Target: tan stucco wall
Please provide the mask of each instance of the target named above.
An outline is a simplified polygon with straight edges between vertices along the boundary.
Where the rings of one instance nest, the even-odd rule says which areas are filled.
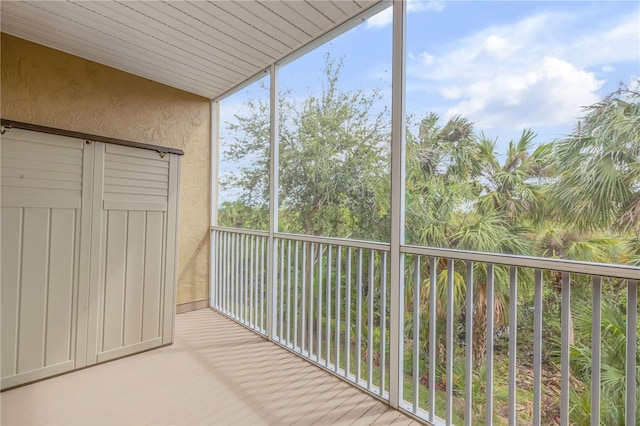
[[[208,295],[209,224],[211,103],[207,99],[8,35],[1,35],[1,112],[2,118],[69,130],[183,149],[181,180],[179,242],[178,304],[206,299]]]

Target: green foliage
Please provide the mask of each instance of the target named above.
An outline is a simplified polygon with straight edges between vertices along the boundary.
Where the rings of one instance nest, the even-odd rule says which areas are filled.
[[[386,108],[374,113],[382,97],[380,91],[340,90],[337,85],[343,63],[326,56],[324,74],[326,85],[319,96],[310,95],[301,102],[294,101],[288,93],[280,93],[279,197],[281,214],[286,220],[281,221],[280,227],[283,231],[318,235],[387,241],[389,237],[389,215],[382,206],[388,204],[389,185],[389,115]],[[268,104],[260,101],[248,101],[246,111],[236,117],[236,123],[229,128],[241,136],[226,151],[227,157],[241,163],[252,160],[248,166],[241,168],[239,176],[222,183],[227,187],[235,187],[241,191],[241,200],[252,206],[265,206],[268,202],[269,149]]]
[[[434,112],[406,127],[406,240],[409,244],[485,252],[564,258],[595,262],[640,265],[640,94],[626,88],[587,108],[583,119],[565,140],[536,145],[535,133],[528,128],[500,154],[497,140],[490,140],[465,117],[456,116],[444,121]],[[382,97],[380,91],[341,90],[338,85],[342,63],[326,56],[323,93],[296,102],[286,93],[280,94],[280,231],[381,241],[389,241],[390,182],[389,169],[389,112],[377,106]],[[474,312],[465,312],[467,264],[457,261],[452,265],[441,258],[432,272],[429,260],[422,256],[417,280],[420,289],[419,312],[413,311],[414,287],[410,279],[405,284],[405,371],[412,371],[413,317],[420,316],[420,381],[438,383],[437,406],[441,408],[445,375],[440,368],[433,379],[428,376],[430,297],[436,297],[436,352],[440,367],[444,364],[445,332],[448,277],[453,277],[455,325],[464,324],[467,315],[473,315],[474,393],[474,422],[483,422],[487,307],[487,263],[474,262]],[[221,205],[220,224],[266,229],[268,215],[269,137],[268,104],[254,99],[230,127],[238,136],[225,154],[242,165],[239,174],[223,182],[240,190],[240,201]],[[608,282],[603,286],[602,335],[602,424],[621,424],[624,414],[625,299],[623,282]],[[588,277],[572,274],[572,331],[571,366],[572,371],[571,422],[588,424],[590,413],[591,342],[591,282]],[[497,334],[506,331],[510,303],[518,303],[518,369],[531,373],[530,354],[533,338],[533,270],[518,267],[518,300],[509,300],[509,267],[494,266],[494,323]],[[544,376],[543,418],[554,423],[559,413],[557,374],[560,356],[560,312],[562,273],[545,271],[543,279],[543,356]],[[454,415],[457,423],[463,408],[464,369],[462,344],[467,330],[456,330],[454,364]],[[494,335],[496,364],[494,398],[496,412],[504,409],[506,398],[506,373],[506,343]],[[380,344],[380,317],[376,317],[373,331],[364,323],[364,333],[373,333],[375,348]],[[413,277],[415,257],[405,257],[405,277]],[[305,273],[311,278],[317,266],[309,264]],[[413,391],[405,379],[405,398]],[[424,388],[419,396],[423,408],[426,403]],[[435,274],[436,289],[431,289],[431,276]],[[346,308],[355,319],[355,305]],[[519,401],[531,399],[520,391]],[[355,283],[350,289],[355,300]]]
[[[598,103],[586,108],[586,114],[570,136],[554,145],[554,155],[559,176],[552,188],[551,194],[558,219],[581,230],[593,231],[614,227],[623,231],[634,232],[640,238],[640,93],[627,88],[622,88]]]
[[[623,310],[627,300],[621,300],[621,304],[604,303],[601,315],[602,328],[600,333],[602,341],[601,350],[601,424],[624,424],[624,416],[626,381],[625,373],[626,369],[625,359],[627,339],[626,332],[626,316]],[[591,342],[586,339],[571,346],[571,367],[574,374],[584,385],[580,388],[573,390],[571,418],[577,424],[588,424],[591,406],[590,393],[591,380],[593,376],[591,368],[592,354]],[[592,318],[591,311],[587,306],[575,310],[575,325],[577,334],[581,336],[591,336]],[[637,370],[636,377],[636,383],[630,385],[640,389],[640,342],[637,342],[636,355]],[[636,324],[636,328],[640,332],[640,324]],[[640,394],[637,402],[640,407]]]
[[[228,201],[222,203],[218,211],[218,223],[222,226],[245,228],[251,228],[261,230],[268,230],[269,226],[269,216],[268,207],[264,206],[259,206],[253,208],[241,201]]]

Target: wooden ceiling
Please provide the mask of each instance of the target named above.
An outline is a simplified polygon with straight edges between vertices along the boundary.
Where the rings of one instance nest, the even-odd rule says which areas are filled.
[[[389,4],[389,0],[244,0],[240,1],[218,0],[214,1],[2,1],[0,5],[2,32],[65,52],[189,92],[213,99],[219,97],[266,68],[363,12],[377,10]]]

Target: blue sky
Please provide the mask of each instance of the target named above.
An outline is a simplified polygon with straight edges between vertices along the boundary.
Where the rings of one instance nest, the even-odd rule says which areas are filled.
[[[637,1],[444,1],[410,0],[408,4],[407,53],[407,113],[419,119],[432,110],[445,119],[457,113],[474,121],[476,130],[498,139],[500,151],[510,139],[517,138],[525,127],[538,132],[537,142],[546,142],[567,134],[575,126],[584,106],[592,104],[617,88],[620,82],[631,84],[640,78],[640,7]],[[323,58],[327,51],[335,58],[344,57],[344,66],[339,85],[347,89],[381,89],[386,96],[381,105],[390,106],[391,64],[391,10],[387,9],[364,23],[299,59],[280,69],[280,88],[290,90],[293,98],[302,99],[321,90]],[[253,86],[222,102],[221,121],[229,120],[241,107],[243,100],[259,93]]]
[[[637,1],[562,2],[540,1],[415,1],[408,2],[407,55],[407,113],[420,117],[433,110],[445,118],[457,113],[469,118],[476,123],[476,127],[502,140],[518,136],[524,127],[531,127],[540,134],[539,140],[559,137],[571,130],[581,112],[581,107],[595,102],[618,87],[619,82],[629,83],[640,78],[640,11]],[[388,10],[281,70],[281,86],[292,89],[295,95],[302,96],[313,91],[321,83],[319,70],[324,53],[328,51],[335,57],[345,56],[345,66],[342,81],[344,87],[370,88],[375,87],[390,88],[391,70],[391,14]]]

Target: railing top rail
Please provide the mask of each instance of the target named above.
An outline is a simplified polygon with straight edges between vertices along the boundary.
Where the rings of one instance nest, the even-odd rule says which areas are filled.
[[[401,253],[445,258],[466,261],[472,261],[545,270],[593,275],[625,279],[640,280],[640,267],[628,265],[610,264],[587,262],[562,259],[555,259],[505,254],[491,253],[407,245],[402,245]],[[386,243],[318,236],[284,233],[275,233],[276,238],[331,245],[385,251],[390,251],[390,244]],[[269,233],[265,231],[252,230],[240,228],[213,226],[212,230],[224,232],[232,232],[249,235],[268,237]]]
[[[211,229],[212,231],[229,232],[250,235],[265,237],[269,236],[269,231],[264,231],[249,229],[231,227],[217,226],[212,226]]]
[[[640,268],[628,265],[595,263],[562,259],[554,259],[505,254],[489,253],[449,249],[432,248],[417,246],[406,245],[401,247],[401,253],[439,257],[467,261],[473,261],[511,266],[517,266],[535,269],[584,274],[635,280],[640,280]]]
[[[390,243],[364,241],[360,240],[347,239],[319,236],[313,236],[297,234],[283,233],[278,233],[274,234],[276,238],[301,241],[331,245],[359,248],[383,251],[390,251]]]

